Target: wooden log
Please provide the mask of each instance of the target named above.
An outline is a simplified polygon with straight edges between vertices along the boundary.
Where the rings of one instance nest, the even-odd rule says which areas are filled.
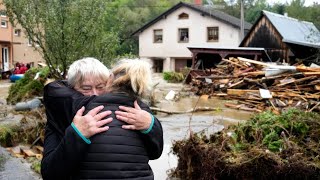
[[[154,107],[150,107],[150,109],[154,111],[161,112],[169,114],[181,114],[194,112],[203,111],[216,111],[217,109],[218,108],[204,107],[198,107],[194,108],[184,111],[177,111],[167,110],[159,108]]]
[[[302,72],[302,74],[306,76],[310,76],[315,75],[320,76],[320,72]]]
[[[230,60],[222,58],[222,60],[229,63],[241,68],[245,67],[245,68],[248,66],[244,66],[240,64],[238,64]]]
[[[310,112],[311,112],[320,105],[320,102],[319,102],[309,110],[307,111]]]
[[[229,108],[236,109],[238,109],[242,106],[238,104],[226,103],[224,105]]]
[[[316,68],[301,66],[297,66],[296,69],[301,72],[320,72],[320,68]]]
[[[277,65],[266,63],[259,61],[257,61],[253,60],[240,57],[237,58],[241,61],[243,61],[251,63],[260,65],[276,69],[294,70],[296,70],[296,67],[295,66],[291,66]]]
[[[252,72],[248,72],[237,75],[240,76],[260,76],[260,75],[264,76],[265,74],[265,72],[263,71],[256,71]]]
[[[245,84],[243,80],[241,80],[233,84],[229,85],[228,89],[229,88],[237,88],[241,87]]]
[[[234,95],[241,96],[247,94],[249,92],[258,93],[259,95],[259,90],[249,90],[245,89],[247,90],[241,89],[227,89],[227,94],[230,95]]]
[[[295,97],[301,97],[305,99],[319,99],[320,97],[320,95],[314,94],[304,95],[298,94],[300,93],[284,92],[272,92],[272,96],[275,97],[288,97],[286,98]]]
[[[198,76],[194,78],[197,79],[205,79],[206,78],[214,80],[217,79],[227,79],[238,78],[238,76],[234,76],[232,75],[228,76],[230,75],[220,76],[208,75],[210,76]]]

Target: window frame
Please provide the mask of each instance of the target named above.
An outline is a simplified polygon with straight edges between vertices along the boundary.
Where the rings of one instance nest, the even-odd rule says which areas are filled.
[[[188,14],[184,12],[182,12],[182,13],[178,15],[178,19],[181,20],[185,19],[189,19],[189,14]]]
[[[163,43],[163,29],[154,29],[153,32],[153,43]],[[161,32],[161,36],[161,41],[157,40],[157,36],[160,36],[160,35],[156,35],[156,32]]]
[[[31,38],[28,38],[28,44],[26,45],[31,46],[32,46],[33,42]]]
[[[18,37],[22,36],[21,35],[21,29],[15,29],[14,31],[14,35]]]
[[[4,9],[0,10],[0,17],[7,17],[7,15],[6,10],[2,10]]]
[[[207,42],[218,42],[219,40],[219,27],[217,26],[210,26],[212,27],[207,27]],[[213,35],[211,35],[209,34],[211,30],[213,31]],[[210,36],[213,36],[213,39],[209,39]],[[217,35],[214,35],[214,32],[217,32]]]
[[[189,28],[178,28],[178,43],[188,43],[190,38]],[[187,37],[184,37],[188,39],[185,40],[181,40],[182,36],[181,31],[183,30],[187,30]]]
[[[1,20],[1,28],[8,28],[8,21],[6,20]],[[2,24],[4,21],[4,25]]]

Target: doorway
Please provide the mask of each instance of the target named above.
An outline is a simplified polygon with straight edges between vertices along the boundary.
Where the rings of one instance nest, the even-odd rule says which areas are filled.
[[[2,50],[2,62],[3,68],[2,66],[3,71],[9,71],[9,51],[8,47],[3,47]]]

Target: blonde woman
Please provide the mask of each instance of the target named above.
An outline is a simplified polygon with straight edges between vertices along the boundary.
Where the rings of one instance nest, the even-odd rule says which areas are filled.
[[[78,178],[83,179],[154,179],[153,173],[148,163],[150,159],[155,159],[160,157],[163,149],[163,134],[161,125],[159,121],[151,115],[151,111],[148,106],[141,101],[141,97],[148,95],[150,84],[151,86],[151,68],[148,63],[137,59],[132,60],[126,59],[120,61],[112,70],[113,76],[113,80],[107,88],[108,93],[104,95],[94,97],[85,107],[87,112],[96,107],[103,105],[104,107],[103,111],[111,110],[112,122],[108,124],[109,130],[95,135],[90,138],[91,143],[83,160],[80,164]],[[129,107],[136,107],[149,112],[152,117],[151,122],[140,124],[133,122],[135,118],[131,118],[130,112],[124,112],[118,111],[120,108],[124,110]],[[125,116],[126,113],[128,118],[121,120],[118,119],[119,116]]]

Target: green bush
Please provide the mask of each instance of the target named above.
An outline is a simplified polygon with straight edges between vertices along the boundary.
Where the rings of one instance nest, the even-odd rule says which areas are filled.
[[[172,83],[177,83],[182,82],[185,78],[185,77],[182,73],[178,72],[163,72],[163,76],[164,80],[165,80]]]
[[[14,104],[21,101],[29,99],[36,96],[42,96],[43,92],[43,88],[47,78],[49,74],[49,69],[50,68],[46,67],[44,68],[32,68],[25,73],[23,79],[22,77],[19,81],[18,79],[13,85],[12,84],[9,90],[9,94],[7,98],[7,103],[10,104]],[[40,73],[38,78],[34,79],[36,75],[38,72]]]
[[[12,146],[12,143],[11,138],[13,134],[13,130],[9,127],[5,126],[1,125],[3,126],[0,126],[0,142],[1,146],[8,147],[8,146]]]

